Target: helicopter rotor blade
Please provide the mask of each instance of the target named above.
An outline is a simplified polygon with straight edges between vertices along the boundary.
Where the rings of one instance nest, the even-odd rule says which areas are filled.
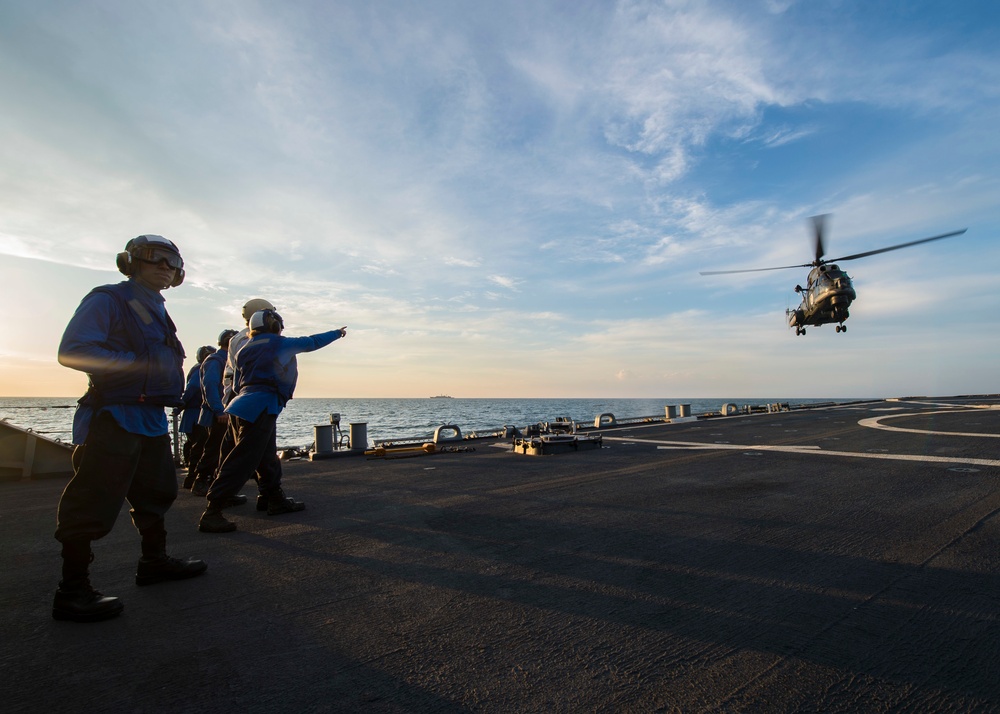
[[[753,269],[745,269],[714,271],[702,271],[699,275],[713,275],[742,273],[814,267],[823,263],[822,257],[825,252],[824,237],[826,222],[830,214],[822,214],[811,217],[814,230],[816,259],[814,263]]]
[[[826,223],[827,219],[830,214],[821,214],[811,217],[814,229],[815,241],[815,255],[816,265],[820,264],[825,253],[824,236]]]
[[[962,229],[960,230],[938,235],[918,240],[896,245],[837,258],[823,261],[825,263],[830,263],[856,259],[904,248],[920,244],[964,234],[968,229]]]
[[[712,275],[733,274],[740,273],[757,272],[788,269],[813,267],[813,264],[805,264],[785,266],[751,269],[722,270],[720,271],[702,271],[698,274],[705,276]]]

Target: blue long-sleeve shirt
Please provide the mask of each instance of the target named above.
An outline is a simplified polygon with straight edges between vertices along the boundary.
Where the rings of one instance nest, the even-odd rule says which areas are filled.
[[[130,350],[118,318],[117,305],[114,298],[106,293],[96,292],[88,295],[81,302],[64,331],[58,353],[59,364],[94,375],[106,375],[131,368],[137,361],[137,355]],[[84,444],[92,418],[102,411],[108,412],[123,429],[131,433],[147,436],[160,436],[168,434],[168,423],[164,407],[150,404],[112,404],[99,407],[95,413],[93,406],[84,403],[79,406],[74,416],[73,439],[74,444]],[[132,293],[145,308],[165,321],[166,317],[165,300],[159,292],[151,290],[132,279]]]
[[[247,383],[247,372],[254,366],[247,364],[246,358],[253,355],[254,351],[250,349],[256,340],[274,341],[273,351],[274,371],[288,374],[297,375],[296,355],[325,347],[342,336],[340,329],[304,337],[285,337],[281,335],[264,334],[253,337],[241,349],[236,359],[234,379],[234,387],[237,394],[224,411],[252,423],[263,413],[279,415],[295,387],[294,375],[287,397],[282,396],[277,385],[271,386]]]
[[[223,372],[228,354],[227,350],[221,349],[206,357],[201,366],[201,386],[203,398],[202,405],[198,420],[198,424],[203,427],[210,427],[215,417],[223,414],[225,409],[223,402]]]
[[[197,421],[200,412],[202,397],[200,375],[200,364],[196,364],[188,371],[185,390],[182,396],[182,400],[184,404],[179,425],[179,431],[189,435]]]

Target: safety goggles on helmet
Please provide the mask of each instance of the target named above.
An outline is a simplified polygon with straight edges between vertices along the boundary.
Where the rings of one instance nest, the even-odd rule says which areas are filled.
[[[172,269],[179,270],[183,268],[183,260],[179,254],[166,248],[148,244],[135,247],[132,253],[133,259],[148,264],[157,264],[164,263]]]
[[[158,265],[164,264],[174,270],[174,276],[169,287],[176,287],[183,283],[185,277],[184,264],[179,251],[174,243],[159,235],[145,234],[129,240],[126,245],[124,250],[116,255],[116,265],[119,271],[125,276],[132,277],[136,274],[136,268],[139,263]]]

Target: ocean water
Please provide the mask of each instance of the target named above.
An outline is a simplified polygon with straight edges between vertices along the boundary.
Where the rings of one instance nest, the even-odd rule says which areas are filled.
[[[806,399],[762,398],[704,399],[666,398],[632,399],[516,399],[415,398],[403,399],[381,398],[296,398],[291,401],[278,419],[278,444],[282,447],[307,447],[314,442],[314,426],[331,424],[331,414],[340,414],[342,432],[347,435],[351,423],[365,423],[369,443],[431,438],[438,425],[453,425],[459,427],[463,435],[491,433],[509,425],[518,428],[563,417],[580,422],[593,423],[598,415],[610,413],[620,420],[650,416],[664,418],[666,406],[688,404],[692,415],[717,412],[723,404],[762,405],[781,402],[794,406],[836,401],[822,398]],[[0,419],[65,442],[70,442],[75,398],[0,398]]]

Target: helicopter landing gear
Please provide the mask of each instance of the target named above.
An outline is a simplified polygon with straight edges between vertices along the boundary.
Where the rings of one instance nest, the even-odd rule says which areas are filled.
[[[847,329],[846,325],[841,324],[836,326],[836,331],[837,333],[844,332],[846,333]]]
[[[796,328],[796,334],[797,336],[806,334],[806,332],[805,328],[797,327]]]

